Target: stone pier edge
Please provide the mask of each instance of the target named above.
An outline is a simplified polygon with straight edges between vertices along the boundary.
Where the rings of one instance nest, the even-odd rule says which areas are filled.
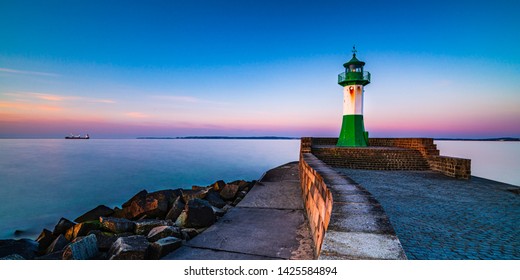
[[[380,205],[372,195],[349,178],[337,172],[310,153],[301,153],[299,165],[300,177],[305,210],[308,218],[315,249],[315,257],[322,260],[349,259],[387,259],[392,260],[407,259],[400,242]]]
[[[348,160],[335,147],[338,138],[317,138],[303,137],[301,141],[299,167],[300,179],[305,210],[308,218],[315,248],[315,257],[319,259],[406,259],[406,255],[396,234],[388,218],[379,202],[365,189],[350,178],[336,171],[313,154],[313,146],[319,146],[321,150],[328,149],[341,161]],[[369,142],[371,146],[414,150],[420,153],[419,160],[424,161],[430,169],[454,178],[467,179],[471,178],[471,161],[466,159],[442,156],[431,138],[370,138]],[[377,166],[388,164],[388,160],[384,163],[374,163],[374,169],[386,170],[386,166]],[[366,156],[366,160],[373,160],[373,156]],[[361,157],[368,153],[360,151]]]

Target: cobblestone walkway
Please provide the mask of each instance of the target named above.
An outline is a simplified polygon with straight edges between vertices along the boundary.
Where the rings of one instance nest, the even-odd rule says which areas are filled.
[[[390,219],[409,259],[520,259],[520,195],[510,191],[519,187],[472,176],[471,180],[457,180],[432,171],[379,171],[336,168],[341,172],[363,186],[379,200]]]

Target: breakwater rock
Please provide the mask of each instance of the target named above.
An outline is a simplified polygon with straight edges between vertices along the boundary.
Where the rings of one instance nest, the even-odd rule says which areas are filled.
[[[253,186],[254,182],[239,180],[227,183],[221,180],[207,186],[194,186],[190,189],[172,189],[149,192],[142,190],[119,207],[111,208],[104,205],[100,205],[81,215],[72,221],[63,217],[58,221],[53,230],[43,229],[41,233],[36,240],[24,239],[16,240],[12,239],[0,240],[0,259],[49,259],[53,260],[94,259],[127,260],[158,259],[181,247],[184,242],[193,238],[214,223],[230,209],[236,206]]]

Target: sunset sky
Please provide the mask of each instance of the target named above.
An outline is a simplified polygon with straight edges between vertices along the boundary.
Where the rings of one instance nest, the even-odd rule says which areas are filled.
[[[326,1],[227,1],[38,1],[0,0],[0,138],[62,137],[70,133],[89,133],[96,138],[124,138],[142,136],[220,135],[229,136],[338,136],[342,118],[342,89],[337,83],[337,74],[343,71],[342,64],[350,59],[352,46],[356,45],[358,58],[366,62],[365,70],[372,73],[372,83],[365,88],[364,111],[366,129],[375,137],[520,137],[520,1]]]

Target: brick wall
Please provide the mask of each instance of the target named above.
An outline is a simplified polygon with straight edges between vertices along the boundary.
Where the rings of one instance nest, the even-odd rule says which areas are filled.
[[[302,137],[301,140],[300,153],[310,153],[311,151],[311,147],[313,140],[313,138],[309,137]]]
[[[337,144],[338,138],[317,138],[311,137],[313,138],[308,137],[311,139],[311,143],[313,146],[322,145],[333,145],[335,146]]]
[[[326,146],[328,147],[313,148],[312,153],[321,160],[327,164],[333,167],[376,170],[429,170],[428,163],[419,151],[415,150],[399,148],[381,147],[351,148],[344,147]]]
[[[299,163],[299,168],[302,191],[302,195],[314,243],[315,255],[318,256],[322,245],[324,236],[328,226],[332,209],[332,196],[325,183],[322,176],[315,170],[311,167],[303,157],[303,153],[300,153],[301,157]]]
[[[434,143],[432,138],[369,138],[369,146],[388,147],[397,147],[416,150],[420,152],[424,157],[429,156],[435,155],[439,155],[439,151]]]
[[[471,175],[471,161],[468,159],[441,156],[432,138],[369,138],[369,148],[356,148],[336,147],[337,138],[302,138],[302,150],[305,145],[305,151],[310,151],[326,163],[336,167],[383,170],[426,170],[428,169],[440,172],[448,176],[461,179],[469,179]],[[400,148],[409,150],[389,149],[383,149],[383,147],[390,148]],[[305,139],[305,144],[303,144],[303,139]]]
[[[471,176],[471,163],[470,159],[457,158],[444,156],[430,156],[428,159],[431,171],[432,170],[438,171],[448,176],[460,179],[469,179]]]
[[[320,259],[406,259],[406,256],[389,220],[379,203],[370,193],[347,177],[338,173],[306,150],[305,139],[302,143],[302,149],[300,154],[299,169],[302,192],[305,208],[313,238],[316,257]]]

